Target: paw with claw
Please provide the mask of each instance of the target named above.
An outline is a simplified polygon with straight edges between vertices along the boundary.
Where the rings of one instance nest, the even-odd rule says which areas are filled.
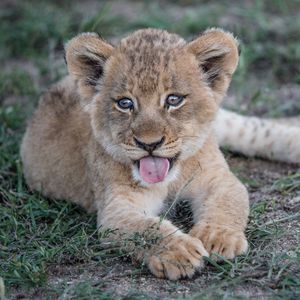
[[[160,278],[167,278],[171,280],[176,280],[180,278],[191,278],[194,274],[196,270],[200,269],[203,265],[203,256],[209,256],[201,241],[186,234],[181,233],[172,235],[165,238],[158,244],[154,246],[149,252],[146,259],[150,271],[156,276]]]
[[[224,257],[228,259],[232,259],[236,256],[242,254],[246,252],[248,248],[248,244],[243,231],[232,228],[227,226],[221,225],[211,225],[207,223],[199,223],[192,228],[189,234],[201,240],[205,248],[210,254],[215,253]]]

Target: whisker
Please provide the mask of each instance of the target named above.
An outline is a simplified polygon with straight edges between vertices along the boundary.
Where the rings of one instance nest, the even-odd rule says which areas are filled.
[[[201,136],[193,135],[195,136],[182,135],[184,136],[180,136],[180,138],[201,138]]]
[[[131,151],[136,152],[140,152],[135,150],[136,149],[129,149],[123,148],[127,151],[130,152]]]
[[[176,149],[178,147],[175,146],[173,147],[165,147],[160,149],[161,151],[168,150]]]
[[[170,144],[174,144],[179,142],[177,138],[175,141],[171,141],[166,143],[165,146],[169,145]]]

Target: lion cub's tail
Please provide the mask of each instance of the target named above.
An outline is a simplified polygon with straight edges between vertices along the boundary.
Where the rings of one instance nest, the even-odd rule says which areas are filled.
[[[255,117],[247,117],[222,109],[221,108],[217,116],[215,126],[217,138],[220,146],[227,146],[230,150],[242,153],[248,156],[258,156],[275,160],[293,163],[300,163],[300,123],[299,119],[292,119],[290,123],[287,119],[281,119],[277,120],[271,119],[263,119]]]

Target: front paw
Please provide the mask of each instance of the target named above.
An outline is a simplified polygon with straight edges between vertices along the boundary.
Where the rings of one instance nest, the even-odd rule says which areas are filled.
[[[176,234],[176,233],[165,238],[157,245],[153,246],[153,247],[148,254],[146,260],[150,271],[156,276],[160,278],[166,278],[174,280],[185,277],[191,278],[194,274],[196,270],[200,268],[203,264],[203,256],[208,256],[207,250],[206,252],[201,241],[186,234]]]
[[[192,228],[189,234],[201,240],[205,248],[210,254],[215,253],[220,255],[228,259],[232,259],[236,256],[246,252],[248,248],[248,244],[243,231],[234,229],[226,226],[220,225],[216,225],[205,223],[199,223]]]

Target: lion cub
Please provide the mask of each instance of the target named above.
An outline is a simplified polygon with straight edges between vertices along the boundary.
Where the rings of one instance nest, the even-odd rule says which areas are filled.
[[[210,29],[189,43],[177,35],[163,30],[147,29],[137,31],[125,38],[116,46],[111,45],[93,33],[83,33],[66,44],[66,58],[69,75],[44,95],[27,129],[21,148],[21,152],[26,180],[30,188],[41,191],[47,197],[68,199],[83,206],[89,211],[97,211],[99,227],[112,229],[129,236],[139,232],[146,241],[151,239],[149,246],[137,249],[136,257],[146,263],[154,275],[175,280],[181,277],[191,277],[202,264],[203,258],[213,252],[230,259],[247,250],[247,242],[244,233],[248,215],[248,195],[246,189],[230,171],[218,146],[212,129],[219,106],[238,63],[238,43],[232,35],[219,29]],[[190,199],[193,211],[194,225],[189,233],[184,233],[170,222],[158,216],[167,197],[173,197],[178,193],[186,199]],[[112,239],[119,239],[121,235],[112,235]],[[154,244],[152,240],[154,235],[159,236]]]

